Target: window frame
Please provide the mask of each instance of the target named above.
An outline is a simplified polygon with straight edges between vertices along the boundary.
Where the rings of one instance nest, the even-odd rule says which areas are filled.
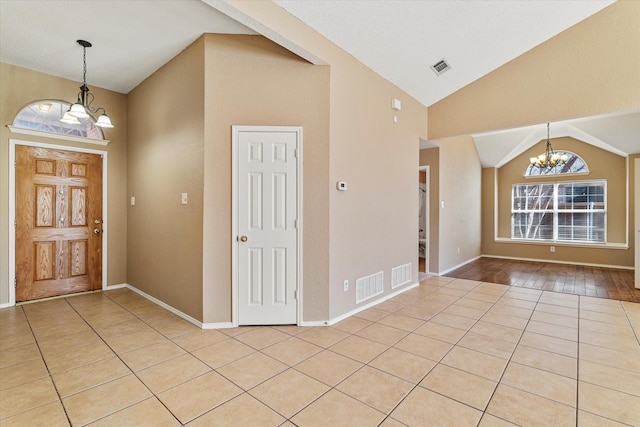
[[[54,99],[43,99],[32,102],[21,108],[15,116],[11,125],[7,125],[11,132],[13,133],[71,141],[107,146],[110,141],[105,138],[103,130],[95,126],[95,119],[91,116],[85,119],[79,119],[82,125],[71,125],[58,122],[70,105],[68,102]],[[38,111],[41,104],[49,104],[52,109],[50,112]],[[26,122],[39,123],[33,126],[29,125],[25,126],[22,121]],[[89,130],[96,136],[91,136],[86,132]],[[52,129],[44,130],[47,126]],[[23,119],[26,114],[27,118]]]
[[[588,165],[582,157],[572,151],[566,150],[557,150],[555,154],[564,154],[568,155],[570,160],[574,158],[583,165],[583,169],[578,171],[562,171],[562,165],[547,168],[545,173],[534,174],[530,173],[535,170],[539,170],[535,165],[529,165],[525,171],[524,175],[526,179],[536,179],[552,177],[565,176],[588,175],[590,172]]]
[[[522,183],[516,183],[512,184],[511,195],[511,223],[510,228],[511,240],[520,242],[555,243],[560,243],[566,245],[606,245],[608,241],[607,230],[607,215],[608,211],[607,188],[607,179],[595,179],[593,180],[568,180],[548,182]],[[559,223],[559,214],[565,214],[567,213],[571,214],[578,213],[603,213],[603,223],[602,228],[603,236],[603,240],[580,240],[576,239],[570,240],[560,239],[558,233],[561,226]],[[560,208],[558,200],[560,196],[559,188],[564,185],[587,185],[602,186],[603,190],[603,209],[590,209]],[[552,213],[552,238],[545,238],[517,237],[514,233],[515,227],[515,214]],[[552,193],[551,198],[553,202],[552,208],[539,209],[537,206],[530,208],[526,206],[522,209],[515,209],[515,197],[517,187],[532,187],[537,186],[541,188],[544,186],[552,186]],[[536,206],[542,196],[541,189],[537,196]]]

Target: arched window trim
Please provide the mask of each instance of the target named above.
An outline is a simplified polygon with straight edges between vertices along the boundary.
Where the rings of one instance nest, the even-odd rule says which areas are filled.
[[[552,178],[560,176],[571,176],[588,175],[590,172],[587,162],[583,158],[577,154],[571,151],[565,150],[557,150],[556,153],[561,155],[566,153],[569,157],[574,156],[585,165],[585,170],[577,172],[569,172],[550,173],[535,175],[531,175],[530,172],[533,166],[531,165],[527,166],[526,171],[525,169],[524,177],[528,179],[533,178]]]
[[[37,110],[40,105],[45,104],[55,104],[60,106],[59,111],[52,116],[51,121],[55,120],[56,124],[70,105],[68,102],[59,100],[45,99],[32,102],[18,111],[11,125],[7,125],[11,132],[21,134],[50,138],[106,146],[110,141],[105,139],[102,130],[98,127],[94,126],[96,120],[92,117],[87,118],[92,124],[91,131],[96,133],[100,138],[95,138],[83,136],[82,133],[87,133],[77,125],[70,125],[62,123],[56,128],[59,132],[52,132],[34,129],[20,125],[21,116],[30,109],[36,112],[35,118],[39,118]],[[76,135],[67,133],[60,132],[65,129],[76,133]],[[43,121],[41,126],[47,126],[47,123]]]

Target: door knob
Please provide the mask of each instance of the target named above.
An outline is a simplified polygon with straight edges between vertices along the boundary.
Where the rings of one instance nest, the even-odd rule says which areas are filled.
[[[240,241],[242,242],[246,242],[248,239],[246,235],[244,235],[240,237]]]
[[[94,234],[96,234],[97,235],[101,233],[101,230],[97,228],[93,230]]]

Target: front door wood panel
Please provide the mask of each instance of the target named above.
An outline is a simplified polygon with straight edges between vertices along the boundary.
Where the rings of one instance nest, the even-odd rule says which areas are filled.
[[[16,302],[99,289],[102,284],[102,159],[99,155],[17,145],[16,151]]]

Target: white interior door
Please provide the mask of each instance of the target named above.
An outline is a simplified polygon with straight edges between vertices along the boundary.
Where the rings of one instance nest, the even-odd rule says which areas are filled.
[[[297,324],[298,242],[297,222],[298,218],[298,165],[297,156],[301,135],[301,128],[272,128],[243,126],[234,128],[237,179],[236,190],[236,208],[237,254],[236,259],[238,310],[238,325]]]

